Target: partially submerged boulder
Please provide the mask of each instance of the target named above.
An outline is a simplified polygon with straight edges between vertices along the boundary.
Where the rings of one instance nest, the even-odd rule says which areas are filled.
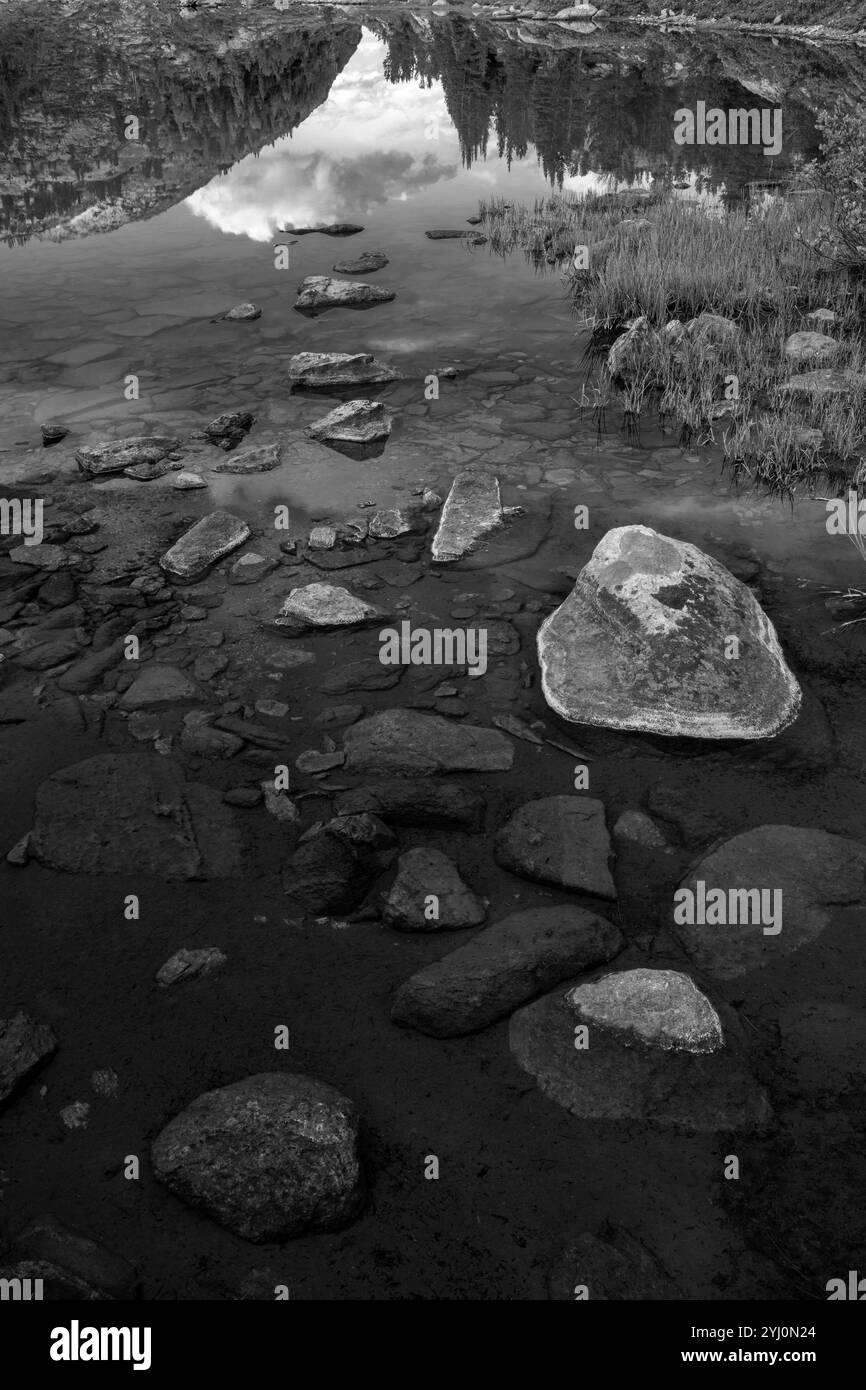
[[[294,308],[301,313],[312,314],[336,307],[360,308],[391,301],[396,297],[395,293],[365,282],[340,279],[324,276],[310,276],[305,278],[299,287]]]
[[[306,352],[294,355],[289,362],[289,377],[293,388],[325,389],[334,387],[367,385],[385,383],[401,379],[401,373],[389,365],[378,361],[369,353],[325,353]]]
[[[441,513],[437,530],[432,545],[432,559],[437,562],[453,562],[473,550],[484,535],[501,524],[504,514],[501,502],[499,484],[496,477],[483,472],[465,471],[455,477]]]
[[[174,578],[183,581],[193,581],[203,575],[211,566],[245,542],[250,537],[250,529],[243,520],[224,510],[217,510],[200,520],[181,536],[159,561],[160,568]]]
[[[141,464],[158,464],[181,447],[179,438],[163,436],[137,436],[77,449],[75,459],[81,471],[93,477],[123,472],[128,467]]]
[[[545,699],[556,712],[571,722],[679,736],[721,739],[760,739],[776,734],[792,722],[799,712],[802,692],[786,663],[775,630],[750,590],[720,564],[690,544],[660,535],[646,526],[628,526],[611,530],[601,539],[566,601],[542,624],[537,641]]]
[[[355,458],[364,459],[380,453],[390,435],[392,426],[392,416],[383,403],[374,400],[356,399],[340,405],[305,430],[307,436]]]

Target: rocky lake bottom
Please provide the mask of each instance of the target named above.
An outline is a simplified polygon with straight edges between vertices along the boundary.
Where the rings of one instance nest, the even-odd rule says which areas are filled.
[[[827,531],[822,498],[784,503],[732,484],[717,446],[689,447],[650,417],[627,429],[615,400],[602,420],[581,406],[588,328],[576,320],[559,274],[491,255],[474,220],[483,196],[544,196],[536,149],[466,160],[446,69],[431,86],[393,76],[407,35],[319,8],[298,33],[328,78],[276,140],[149,211],[94,234],[44,235],[69,209],[39,214],[38,236],[10,238],[0,257],[0,483],[7,503],[43,504],[43,543],[0,537],[0,954],[0,1274],[44,1275],[54,1296],[196,1299],[446,1300],[628,1299],[824,1299],[827,1280],[862,1265],[864,960],[860,939],[866,906],[866,646],[863,625],[838,626],[832,593],[862,582],[856,549]],[[719,699],[687,737],[677,723],[691,666],[644,669],[608,569],[588,588],[602,539],[622,529],[619,579],[699,571],[714,592],[712,639],[748,629],[741,687],[708,657],[706,681]],[[674,919],[675,893],[698,883],[782,892],[784,922],[703,926]],[[382,661],[382,631],[485,633],[486,662]],[[563,715],[563,663],[602,705],[607,684],[635,699],[630,725]],[[737,704],[720,738],[711,720]]]

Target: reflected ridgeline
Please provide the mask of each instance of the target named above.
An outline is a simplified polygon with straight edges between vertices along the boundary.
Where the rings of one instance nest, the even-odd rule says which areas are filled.
[[[442,81],[450,116],[459,132],[465,165],[483,158],[492,141],[509,161],[535,150],[546,178],[555,186],[570,176],[593,172],[632,182],[645,174],[674,181],[700,169],[703,186],[737,196],[752,181],[785,178],[797,156],[810,160],[817,152],[815,113],[842,97],[853,105],[862,104],[866,90],[866,57],[852,46],[817,46],[752,36],[667,33],[615,25],[579,37],[554,24],[530,23],[488,24],[467,16],[419,17],[392,13],[367,23],[388,43],[386,74],[391,81]],[[695,108],[698,101],[723,109],[782,108],[784,146],[779,156],[767,159],[760,148],[744,146],[678,146],[673,139],[675,110]]]
[[[164,211],[248,154],[295,130],[322,101],[360,43],[361,29],[341,16],[280,11],[271,4],[254,9],[228,6],[183,17],[177,7],[91,1],[67,12],[54,0],[0,12],[0,238],[13,245],[37,235],[60,240],[106,230]],[[128,138],[130,116],[138,120],[138,139]]]

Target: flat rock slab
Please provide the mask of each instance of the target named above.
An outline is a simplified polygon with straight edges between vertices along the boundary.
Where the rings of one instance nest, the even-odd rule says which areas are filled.
[[[51,1028],[47,1025],[39,1023],[22,1010],[12,1016],[0,1020],[0,1107],[13,1097],[54,1053],[57,1048],[57,1040]]]
[[[133,683],[120,697],[119,708],[126,710],[145,709],[169,704],[194,701],[202,698],[201,689],[179,668],[155,662],[144,667],[139,673]]]
[[[381,251],[359,253],[357,258],[338,262],[331,268],[338,274],[349,275],[371,273],[379,270],[388,264],[388,257]]]
[[[522,1069],[535,1077],[544,1095],[582,1119],[631,1120],[696,1132],[736,1130],[758,1131],[770,1123],[772,1116],[768,1098],[752,1076],[740,1047],[729,1038],[727,1047],[708,1053],[677,1052],[625,1041],[597,1024],[588,1026],[588,1047],[578,1047],[576,1029],[584,1027],[568,999],[569,992],[560,987],[514,1013],[508,1030],[511,1052]]]
[[[364,282],[339,279],[325,276],[311,276],[305,278],[298,289],[298,296],[293,307],[303,314],[315,314],[334,307],[364,308],[396,299],[395,293]]]
[[[458,725],[441,716],[398,708],[378,712],[362,720],[347,730],[344,736],[344,746],[347,756],[346,768],[354,772],[406,776],[456,771],[507,771],[513,764],[513,743],[497,730],[462,723]]]
[[[578,986],[570,991],[568,998],[577,1018],[584,1022],[610,1030],[624,1041],[635,1040],[665,1050],[682,1050],[694,1053],[712,1052],[724,1045],[721,1021],[711,1003],[697,988],[689,976],[675,971],[640,968],[608,974],[593,982]]]
[[[615,899],[617,892],[608,865],[613,852],[606,825],[604,804],[597,800],[575,795],[563,795],[531,801],[518,808],[496,834],[494,851],[497,864],[518,874],[534,880]]]
[[[384,611],[358,598],[345,588],[321,583],[314,583],[299,588],[293,589],[285,600],[275,623],[279,627],[285,619],[308,627],[324,629],[373,623],[383,620],[386,616]]]
[[[137,436],[77,449],[75,459],[81,471],[92,476],[100,476],[122,472],[129,467],[142,464],[157,464],[179,449],[181,442],[178,438],[162,436]]]
[[[402,379],[402,374],[390,365],[377,361],[372,354],[320,353],[307,352],[297,354],[290,359],[288,371],[293,388],[323,389],[335,387],[380,384]]]
[[[629,1233],[606,1225],[599,1234],[583,1232],[568,1242],[555,1261],[550,1271],[548,1283],[550,1301],[575,1301],[577,1289],[586,1289],[585,1297],[592,1301],[681,1301],[683,1294],[651,1251]]]
[[[243,475],[269,472],[280,466],[282,459],[282,450],[276,443],[245,448],[212,465],[212,472],[219,474]]]
[[[439,850],[422,845],[407,851],[400,856],[396,878],[384,901],[382,913],[383,920],[396,929],[408,932],[430,932],[459,929],[479,925],[487,914],[483,904],[463,881],[455,864]]]
[[[457,826],[473,829],[481,828],[485,810],[485,798],[457,783],[416,776],[410,780],[395,778],[373,781],[343,793],[334,801],[337,814],[354,814],[366,812],[376,815],[388,824],[445,828]]]
[[[359,224],[337,222],[329,224],[320,224],[298,228],[291,227],[283,229],[284,233],[295,235],[309,235],[315,233],[332,236],[342,237],[354,235],[364,231],[364,227]]]
[[[72,765],[44,780],[37,789],[35,821],[29,847],[31,856],[46,866],[70,873],[101,874],[147,874],[171,881],[230,877],[240,872],[240,846],[232,813],[222,802],[219,790],[185,780],[179,768],[161,756],[103,754]]]
[[[502,524],[503,514],[498,480],[494,476],[480,472],[465,471],[455,477],[441,513],[431,552],[433,561],[453,563],[472,551],[484,535]]]
[[[683,920],[689,909],[688,901],[673,905],[673,929],[696,964],[709,974],[725,980],[771,964],[818,938],[842,909],[866,909],[866,844],[819,830],[783,825],[766,825],[744,832],[717,846],[691,869],[679,886],[694,895],[694,917],[698,916],[699,880],[703,885],[704,901],[712,890],[722,890],[725,899],[720,919],[710,904],[704,910],[705,923]],[[781,930],[777,931],[769,920],[778,905],[781,911]]]
[[[718,739],[759,739],[776,734],[792,722],[800,710],[801,691],[786,663],[774,629],[749,588],[718,563],[692,545],[663,536],[642,525],[616,528],[602,538],[567,599],[540,627],[537,642],[545,700],[559,715],[572,722],[668,735]],[[738,639],[738,656],[731,656],[730,637]]]
[[[563,905],[517,912],[477,934],[472,941],[413,975],[397,990],[391,1010],[392,1021],[434,1037],[458,1036],[483,1029],[540,993],[582,971],[609,961],[623,948],[620,930],[604,919],[576,907]]]
[[[175,578],[185,581],[193,581],[201,576],[219,560],[236,549],[250,537],[250,529],[244,521],[230,513],[222,510],[217,510],[202,519],[181,536],[159,561],[162,570]]]
[[[355,457],[370,457],[369,450],[384,445],[390,435],[392,427],[392,415],[381,402],[356,398],[337,407],[304,431],[308,437]]]
[[[151,1148],[155,1176],[177,1196],[242,1238],[256,1242],[285,1240],[307,1232],[337,1230],[357,1216],[363,1201],[363,1182],[358,1143],[358,1115],[353,1104],[333,1088],[304,1075],[267,1072],[201,1095],[162,1130]]]
[[[468,232],[464,229],[434,229],[425,232],[425,236],[431,240],[461,240],[470,245],[484,245],[488,239],[482,234],[477,232]]]

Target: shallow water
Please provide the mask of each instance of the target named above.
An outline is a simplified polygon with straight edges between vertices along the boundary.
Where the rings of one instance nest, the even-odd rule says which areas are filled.
[[[344,11],[242,18],[230,7],[188,23],[190,54],[148,66],[149,22],[176,38],[177,19],[142,19],[130,42],[92,34],[98,5],[66,18],[10,73],[3,209],[9,241],[0,248],[0,473],[11,487],[50,470],[89,499],[118,547],[135,524],[169,531],[221,505],[247,517],[266,548],[273,506],[288,504],[297,538],[315,521],[340,521],[372,502],[397,506],[482,458],[526,515],[472,568],[407,585],[403,613],[446,620],[460,591],[476,613],[520,599],[521,658],[473,689],[473,723],[506,706],[548,717],[535,679],[533,598],[560,598],[607,529],[638,522],[697,544],[752,582],[809,694],[810,715],[778,749],[706,746],[574,730],[591,748],[592,789],[610,812],[648,803],[679,835],[676,859],[659,876],[639,862],[622,882],[617,912],[630,942],[622,963],[684,964],[665,928],[668,882],[714,837],[772,821],[859,835],[865,808],[861,629],[833,629],[825,592],[860,582],[862,561],[844,538],[828,536],[820,499],[788,505],[731,487],[718,447],[684,449],[651,418],[631,441],[614,402],[604,426],[578,409],[586,331],[576,322],[559,276],[454,240],[429,241],[428,228],[462,228],[490,196],[534,200],[557,183],[574,190],[669,178],[730,202],[767,168],[760,154],[716,150],[702,180],[664,136],[669,111],[699,95],[748,105],[760,83],[785,82],[790,153],[813,154],[816,101],[861,83],[856,56],[690,40],[623,32],[552,53],[530,35],[494,34],[469,16]],[[862,1178],[843,1136],[858,1121],[855,1102],[800,1097],[778,1053],[777,1015],[809,997],[860,1007],[864,972],[854,924],[726,995],[756,1030],[756,1066],[776,1105],[781,1130],[738,1147],[751,1172],[777,1172],[732,1195],[719,1178],[724,1140],[575,1120],[542,1098],[508,1058],[505,1024],[446,1044],[395,1030],[386,1016],[390,990],[415,968],[442,953],[441,942],[392,937],[364,923],[343,930],[288,923],[269,873],[285,852],[276,823],[251,831],[258,872],[248,886],[148,886],[148,923],[132,947],[113,919],[123,883],[106,884],[94,919],[92,883],[34,867],[7,871],[9,978],[68,1038],[52,1068],[47,1106],[31,1093],[10,1113],[9,1165],[22,1218],[50,1206],[105,1241],[138,1250],[146,1297],[226,1297],[253,1264],[288,1273],[295,1297],[539,1298],[564,1226],[614,1220],[654,1247],[690,1297],[822,1297],[823,1277],[856,1266],[860,1229],[842,1209]],[[366,1119],[376,1202],[356,1227],[261,1255],[181,1208],[148,1178],[145,1222],[117,1172],[117,1154],[145,1143],[192,1095],[273,1063],[268,1034],[287,1015],[299,1040],[291,1061],[356,1096]],[[111,436],[189,432],[234,408],[257,415],[248,443],[282,443],[283,466],[252,478],[210,475],[208,491],[176,494],[170,481],[74,483],[73,449]],[[406,379],[375,392],[397,412],[394,433],[381,457],[360,464],[304,440],[303,429],[341,397],[289,392],[286,363],[295,352],[367,350],[399,367]],[[249,706],[266,694],[292,707],[292,759],[307,746],[323,694],[304,674],[271,672],[257,622],[271,616],[292,582],[278,570],[259,587],[228,590],[219,619],[238,665],[231,694]],[[128,744],[121,725],[59,729],[47,713],[2,731],[7,843],[29,828],[36,785],[56,766]],[[390,259],[369,281],[396,291],[393,303],[302,318],[291,306],[300,280],[374,248]],[[223,941],[233,964],[207,994],[151,1003],[149,976],[175,948]],[[441,844],[491,904],[490,921],[539,899],[537,889],[496,869],[483,837],[412,835]],[[513,776],[490,788],[489,826],[528,797],[571,791],[571,756],[519,744]],[[122,1073],[122,1100],[84,1134],[63,1133],[37,1173],[27,1161],[97,1064]],[[56,58],[75,41],[95,71],[93,91],[78,92],[78,144]],[[313,638],[318,674],[376,653],[372,634]],[[435,1212],[419,1201],[416,1167],[429,1151],[454,1164]],[[809,1227],[816,1172],[844,1196],[822,1232]],[[126,149],[118,132],[138,90],[147,159]],[[363,222],[352,237],[281,234],[280,228],[322,221]],[[71,433],[58,448],[39,448],[39,424],[59,420]],[[363,694],[368,709],[402,702],[423,688]],[[263,310],[253,323],[214,321],[245,300]],[[124,224],[82,235],[94,206]],[[425,378],[453,365],[435,400],[425,399]],[[290,269],[274,269],[274,242],[290,242]],[[576,504],[589,506],[589,531],[573,528]],[[138,400],[123,399],[129,373],[141,383]],[[95,1004],[99,1030],[79,1026]]]

